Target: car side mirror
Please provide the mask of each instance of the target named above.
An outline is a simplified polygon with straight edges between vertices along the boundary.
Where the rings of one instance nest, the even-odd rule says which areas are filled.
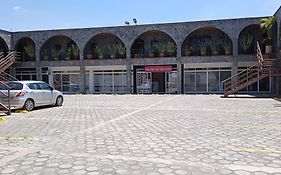
[[[50,86],[50,90],[53,91],[54,89],[54,88]]]

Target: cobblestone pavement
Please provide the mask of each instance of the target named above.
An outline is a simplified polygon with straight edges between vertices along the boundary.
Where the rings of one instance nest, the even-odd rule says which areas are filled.
[[[180,95],[119,95],[77,95],[73,96],[65,96],[65,103],[63,107],[39,109],[29,113],[19,114],[14,114],[5,121],[0,122],[0,174],[30,175],[41,174],[50,175],[54,174],[95,175],[99,174],[156,175],[164,174],[169,175],[173,174],[180,175],[190,174],[197,175],[227,174],[248,175],[281,174],[281,103],[270,99],[238,98],[223,99],[215,95],[196,95],[192,96]]]

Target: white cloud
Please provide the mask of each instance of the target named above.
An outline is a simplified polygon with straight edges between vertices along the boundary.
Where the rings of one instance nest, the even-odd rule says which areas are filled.
[[[25,13],[30,11],[27,9],[25,9],[19,6],[15,6],[14,5],[13,10],[17,12],[20,12]]]
[[[18,11],[22,9],[21,8],[20,6],[14,6],[13,9],[14,11]]]

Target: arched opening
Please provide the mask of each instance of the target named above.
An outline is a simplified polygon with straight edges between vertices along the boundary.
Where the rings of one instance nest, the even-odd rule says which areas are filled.
[[[263,45],[262,42],[265,37],[266,39],[266,33],[262,32],[260,25],[256,24],[254,24],[246,27],[240,32],[238,40],[238,53],[241,54],[255,54],[256,52],[256,42],[258,41],[261,46]],[[261,47],[262,51],[264,50],[263,47]]]
[[[36,59],[35,48],[35,44],[32,39],[25,37],[23,38],[21,38],[18,42],[16,46],[16,51],[19,52],[20,52],[20,61],[24,62],[25,61],[35,61]]]
[[[66,36],[60,35],[58,36],[54,36],[50,38],[45,42],[41,48],[40,53],[40,59],[46,61],[50,61],[69,60],[79,60],[80,51],[79,48],[75,42],[70,38]]]
[[[108,33],[102,33],[95,36],[89,40],[84,49],[84,58],[89,60],[94,59],[122,59],[126,58],[126,49],[124,43],[116,36],[112,34]]]
[[[222,31],[216,28],[211,27],[207,27],[205,28],[201,28],[194,31],[186,37],[186,38],[182,46],[182,56],[194,56],[223,55],[231,55],[232,53],[233,44],[229,36],[227,35]]]
[[[0,52],[3,52],[4,55],[6,55],[8,51],[9,50],[7,45],[3,38],[0,37]]]
[[[167,34],[163,32],[155,30],[151,30],[153,31],[148,31],[140,35],[134,42],[131,47],[131,57],[134,58],[141,58],[166,57],[176,57],[176,51],[177,49],[176,44],[172,38]]]

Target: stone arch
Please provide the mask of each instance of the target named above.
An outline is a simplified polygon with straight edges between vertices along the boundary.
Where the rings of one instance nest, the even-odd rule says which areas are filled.
[[[219,29],[214,27],[202,27],[204,28],[199,28],[190,33],[185,39],[181,47],[182,49],[182,56],[197,56],[216,55],[232,55],[233,51],[233,44],[231,39],[226,33]]]
[[[122,59],[126,58],[126,49],[125,45],[121,39],[117,36],[111,33],[99,33],[91,38],[86,44],[84,48],[84,58],[87,59],[116,59],[114,58]]]
[[[132,44],[130,49],[131,51],[131,57],[134,58],[163,57],[176,57],[177,46],[175,41],[174,40],[170,35],[165,32],[157,30],[151,30],[144,32],[137,37]]]
[[[20,53],[20,61],[35,61],[36,59],[35,43],[34,42],[31,38],[27,37],[24,37],[20,39],[17,41],[16,48],[15,46],[16,51]]]
[[[258,41],[261,46],[262,44],[262,40],[267,36],[262,31],[259,24],[252,24],[243,28],[239,34],[238,39],[238,53],[241,54],[255,54],[256,52],[256,42]],[[248,39],[246,38],[251,39],[252,37],[252,41],[248,47],[250,48],[248,49],[246,49],[246,45],[244,44],[243,40]],[[263,46],[262,49],[263,51]]]
[[[5,56],[8,52],[9,50],[9,49],[7,44],[3,38],[1,36],[0,38],[0,52],[3,52]]]
[[[79,60],[80,52],[80,50],[75,41],[70,38],[70,37],[63,35],[55,35],[46,40],[44,44],[41,46],[40,53],[40,59],[46,61],[51,61],[70,60]]]

